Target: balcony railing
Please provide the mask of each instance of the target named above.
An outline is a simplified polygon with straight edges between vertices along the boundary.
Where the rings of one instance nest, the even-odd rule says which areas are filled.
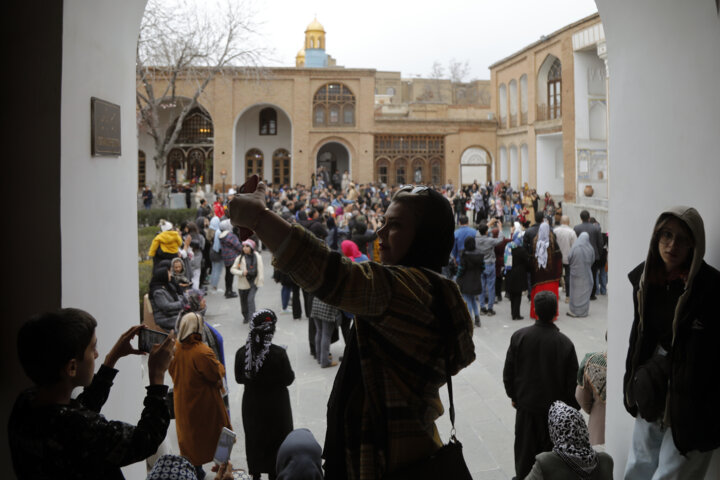
[[[545,104],[537,105],[537,110],[536,121],[541,121],[557,119],[561,118],[561,113],[560,106],[549,107]]]

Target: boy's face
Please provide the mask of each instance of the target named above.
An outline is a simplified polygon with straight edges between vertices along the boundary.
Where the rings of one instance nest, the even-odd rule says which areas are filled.
[[[94,332],[89,344],[85,350],[82,360],[77,361],[77,370],[74,382],[75,386],[89,386],[94,375],[95,365],[95,360],[98,356],[97,347],[97,338]]]

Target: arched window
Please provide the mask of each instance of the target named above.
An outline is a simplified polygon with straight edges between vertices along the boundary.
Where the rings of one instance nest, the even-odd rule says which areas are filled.
[[[499,87],[499,93],[498,97],[499,105],[499,114],[500,112],[499,127],[502,128],[507,128],[507,88],[505,84],[501,84]]]
[[[388,87],[386,90],[386,95],[389,95],[394,96],[396,92],[394,88],[392,87]]]
[[[354,117],[355,101],[355,97],[349,89],[344,84],[338,83],[329,83],[318,89],[313,98],[313,122],[314,126],[354,126],[355,122]]]
[[[203,183],[204,179],[205,165],[205,153],[199,149],[192,149],[188,154],[186,178],[196,183]]]
[[[213,144],[213,125],[209,114],[199,107],[195,107],[186,115],[176,141],[177,144]],[[175,128],[177,122],[177,118],[169,128],[167,134],[171,135]]]
[[[248,178],[254,174],[259,175],[261,179],[263,176],[263,153],[258,149],[253,148],[253,149],[248,150],[245,156],[246,176],[245,178]]]
[[[290,183],[290,155],[288,151],[284,149],[278,149],[273,154],[273,162],[272,177],[273,185],[277,187]]]
[[[259,135],[277,135],[277,112],[272,108],[267,107],[260,111],[259,120]]]
[[[431,184],[438,186],[442,184],[442,160],[437,158],[431,159]]]
[[[407,184],[406,172],[407,164],[406,160],[402,158],[398,158],[400,159],[395,160],[395,185],[402,185]]]
[[[177,184],[180,179],[178,177],[178,171],[182,171],[185,161],[185,156],[182,150],[177,148],[173,148],[168,154],[167,161],[167,167],[166,178],[170,184]]]
[[[561,63],[559,59],[555,59],[548,73],[547,87],[548,109],[549,119],[561,118]]]
[[[141,149],[138,153],[138,188],[141,192],[143,190],[146,184],[146,154]]]
[[[528,92],[527,75],[525,74],[520,77],[520,94],[519,92],[520,100],[520,125],[526,125],[528,121]]]
[[[416,184],[421,184],[425,182],[424,167],[424,163],[422,159],[416,159],[412,163],[412,182]]]
[[[518,125],[517,121],[518,105],[518,90],[517,83],[515,79],[514,79],[509,82],[509,89],[510,111],[510,127],[514,127]]]
[[[377,168],[377,173],[376,177],[379,184],[389,184],[389,166],[390,166],[389,162],[386,158],[382,158],[377,160],[376,164]]]

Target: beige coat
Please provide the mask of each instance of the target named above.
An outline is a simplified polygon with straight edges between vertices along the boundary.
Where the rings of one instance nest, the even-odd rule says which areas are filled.
[[[231,273],[237,277],[237,289],[242,290],[250,290],[250,284],[246,277],[247,269],[243,255],[238,255],[235,259],[231,267]],[[257,265],[258,274],[254,282],[255,286],[259,288],[264,285],[264,268],[262,258],[259,253],[254,251],[254,253]]]

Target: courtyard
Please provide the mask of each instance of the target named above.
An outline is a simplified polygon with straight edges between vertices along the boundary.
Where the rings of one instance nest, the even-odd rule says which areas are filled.
[[[453,378],[456,413],[457,438],[463,443],[465,459],[474,478],[480,480],[510,480],[514,475],[513,450],[515,413],[505,392],[502,381],[502,372],[506,353],[512,333],[518,329],[530,325],[528,301],[524,297],[520,312],[526,319],[519,321],[510,321],[510,302],[506,299],[493,307],[497,313],[494,317],[482,316],[482,328],[474,330],[474,336],[477,359]],[[322,446],[324,440],[326,421],[326,406],[337,368],[321,369],[309,352],[307,328],[308,320],[304,317],[299,321],[293,321],[291,314],[281,313],[280,286],[272,281],[271,254],[266,250],[262,254],[265,267],[265,285],[257,291],[256,308],[270,308],[279,315],[274,343],[286,347],[296,379],[289,388],[295,428],[309,428]],[[235,352],[245,344],[249,327],[242,323],[239,299],[225,299],[223,295],[210,293],[208,297],[206,321],[217,328],[224,337],[232,425],[239,437],[230,459],[236,468],[247,468],[241,411],[243,388],[234,381],[234,366]],[[571,318],[566,315],[569,306],[561,301],[557,325],[573,342],[580,362],[585,353],[607,349],[605,339],[608,297],[598,295],[598,300],[591,302],[590,315],[585,318]],[[440,392],[447,412],[437,420],[437,424],[443,441],[447,441],[450,430],[447,390],[444,386]],[[173,421],[166,441],[175,454],[179,452]],[[345,346],[341,337],[331,348],[331,353],[337,359]]]

